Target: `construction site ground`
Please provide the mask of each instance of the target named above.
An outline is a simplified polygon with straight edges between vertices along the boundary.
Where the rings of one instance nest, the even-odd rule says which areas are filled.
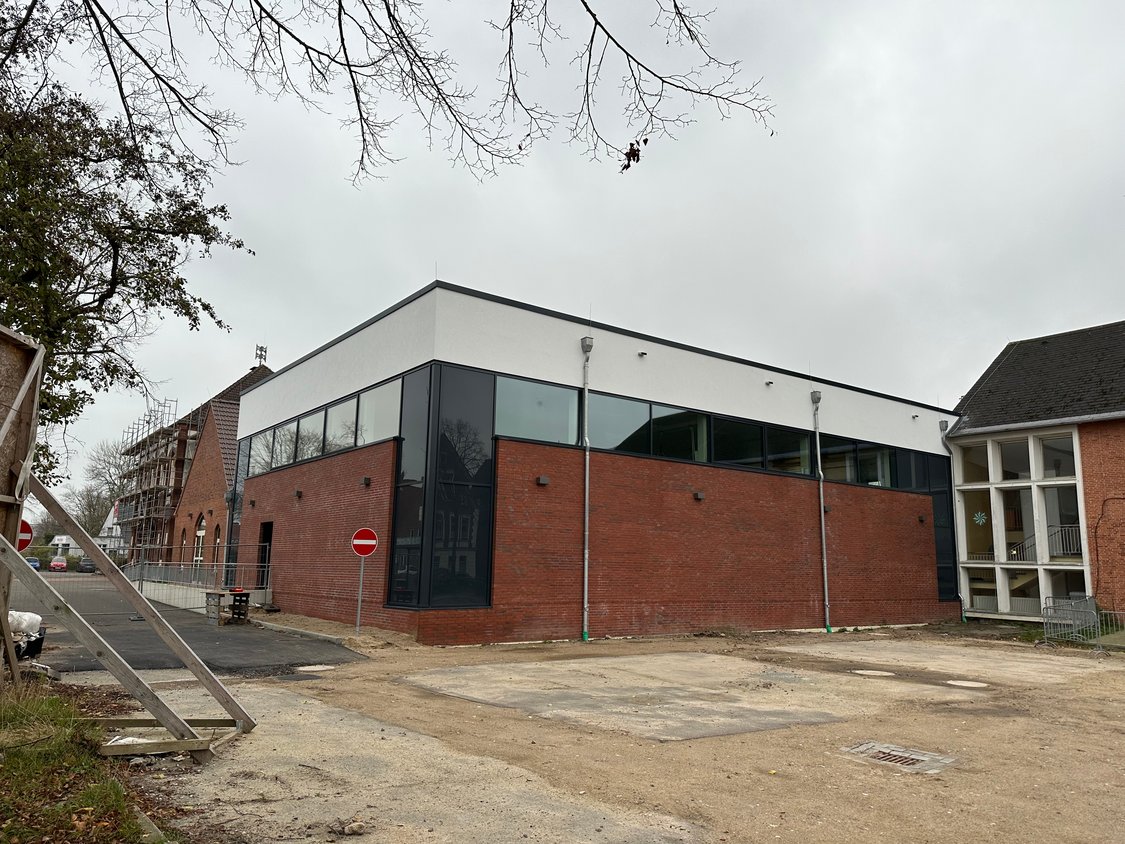
[[[202,766],[165,761],[141,780],[195,842],[334,841],[349,821],[363,823],[363,840],[383,842],[536,842],[985,841],[1120,842],[1121,806],[1125,804],[1125,669],[1121,654],[1099,659],[1084,651],[1048,650],[1008,639],[1020,631],[1004,625],[969,624],[916,629],[616,640],[454,648],[424,647],[396,634],[370,630],[346,642],[368,659],[334,666],[313,666],[272,678],[230,678],[231,688],[260,722],[253,732],[221,747],[217,758]],[[195,715],[220,714],[197,686],[171,671],[150,676],[179,710]],[[930,774],[844,752],[866,741],[937,754]],[[290,617],[279,622],[346,637],[347,626]],[[90,682],[99,674],[69,675]]]

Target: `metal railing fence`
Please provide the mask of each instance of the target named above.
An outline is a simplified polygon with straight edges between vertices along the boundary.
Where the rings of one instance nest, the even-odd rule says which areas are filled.
[[[1092,595],[1074,598],[1046,597],[1043,602],[1043,643],[1050,645],[1066,643],[1092,646],[1097,652],[1109,649],[1125,649],[1125,612],[1099,609]]]

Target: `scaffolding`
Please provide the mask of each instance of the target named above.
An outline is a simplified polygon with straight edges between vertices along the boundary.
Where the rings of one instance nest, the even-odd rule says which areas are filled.
[[[200,433],[206,405],[199,406],[185,416],[178,417],[178,404],[174,399],[150,401],[146,414],[125,429],[119,451],[131,463],[124,475],[130,489],[118,501],[118,519],[132,561],[166,561],[172,541],[169,532],[173,517]]]

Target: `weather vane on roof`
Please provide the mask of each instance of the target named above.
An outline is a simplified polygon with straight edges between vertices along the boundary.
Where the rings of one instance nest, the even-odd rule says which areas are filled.
[[[264,364],[266,360],[268,348],[263,345],[255,345],[255,356],[256,360],[259,365]]]

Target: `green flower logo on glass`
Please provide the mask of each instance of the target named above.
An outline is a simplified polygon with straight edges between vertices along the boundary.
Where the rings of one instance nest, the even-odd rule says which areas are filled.
[[[987,522],[988,516],[983,512],[978,511],[972,516],[974,523],[978,526],[984,526]]]

